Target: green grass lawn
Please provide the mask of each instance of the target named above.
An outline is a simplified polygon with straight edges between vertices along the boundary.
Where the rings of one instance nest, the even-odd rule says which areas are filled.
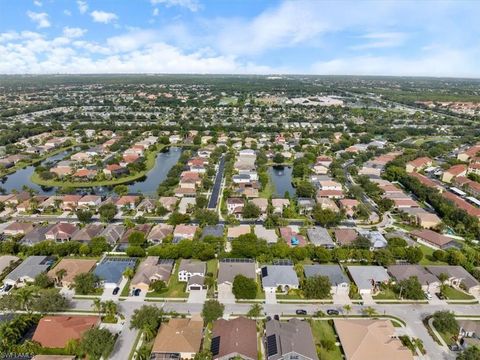
[[[269,180],[265,187],[260,191],[259,195],[260,197],[268,199],[268,198],[272,197],[275,191],[275,188],[272,181],[271,180],[269,175],[268,180]]]
[[[393,290],[389,289],[384,289],[386,290],[383,290],[379,293],[377,295],[373,296],[373,299],[380,300],[387,300],[393,299],[391,300],[399,299],[397,295],[395,294]]]
[[[130,290],[130,284],[131,280],[128,280],[121,292],[121,296],[123,297],[124,296],[129,296]]]
[[[435,260],[432,255],[435,250],[429,247],[422,244],[419,244],[420,247],[423,253],[423,259],[418,263],[421,265],[442,265],[447,263],[436,261]]]
[[[447,299],[452,300],[469,300],[474,299],[474,296],[473,296],[462,291],[461,291],[449,286],[447,286],[443,292]]]
[[[30,180],[35,183],[43,186],[54,187],[82,187],[105,186],[113,186],[130,182],[134,181],[144,176],[152,169],[155,164],[155,161],[158,154],[164,147],[166,145],[162,145],[157,147],[156,151],[147,151],[145,165],[146,163],[146,170],[130,175],[123,177],[97,181],[76,181],[54,180],[47,180],[41,179],[38,173],[34,172],[32,175]]]
[[[304,296],[302,291],[298,289],[293,289],[289,291],[288,294],[277,294],[277,299],[293,300],[304,299],[305,299],[305,296]]]
[[[342,353],[340,348],[336,346],[333,350],[328,350],[321,346],[321,342],[327,341],[335,343],[337,341],[335,332],[333,326],[329,321],[323,320],[310,320],[310,323],[319,358],[321,359],[338,360],[342,360]]]
[[[178,282],[178,272],[179,268],[180,260],[177,260],[175,267],[175,271],[170,278],[168,285],[168,290],[164,292],[160,293],[152,292],[147,293],[146,297],[158,297],[179,298],[187,298],[188,294],[185,292],[186,288],[186,282]]]

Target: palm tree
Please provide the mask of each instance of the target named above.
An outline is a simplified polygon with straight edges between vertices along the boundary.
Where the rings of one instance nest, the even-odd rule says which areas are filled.
[[[117,305],[114,301],[110,300],[107,300],[103,305],[104,310],[108,317],[113,317],[116,315],[117,311]]]
[[[346,314],[349,315],[349,313],[350,313],[352,309],[351,305],[347,304],[343,306],[343,308]]]
[[[103,304],[99,298],[94,298],[96,299],[93,299],[92,307],[97,311],[100,316],[101,312],[102,314]]]
[[[372,317],[377,314],[377,311],[373,308],[370,306],[368,307],[367,307],[363,309],[363,313],[369,317]]]
[[[247,314],[248,317],[253,318],[259,317],[261,314],[263,309],[261,305],[257,303],[256,303],[252,305]]]
[[[15,295],[18,299],[20,303],[20,307],[26,311],[29,311],[29,305],[35,294],[35,289],[30,286],[26,286],[19,289],[15,292]]]
[[[149,348],[145,346],[141,346],[138,350],[135,351],[135,359],[138,360],[149,360],[150,358],[150,352]]]
[[[62,280],[67,273],[67,270],[63,268],[62,268],[57,271],[56,272],[56,280],[58,285],[60,285],[62,281]]]
[[[128,267],[124,270],[123,275],[123,276],[129,280],[131,280],[132,279],[134,275],[134,271],[133,268],[129,267]]]

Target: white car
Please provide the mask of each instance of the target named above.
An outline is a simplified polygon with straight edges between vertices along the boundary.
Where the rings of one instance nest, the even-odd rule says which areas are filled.
[[[425,294],[426,299],[431,300],[432,299],[432,295],[428,292],[423,293]]]

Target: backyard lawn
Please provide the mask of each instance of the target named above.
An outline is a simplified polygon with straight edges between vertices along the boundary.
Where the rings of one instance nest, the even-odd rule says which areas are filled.
[[[320,359],[341,360],[342,358],[342,353],[340,348],[335,345],[337,341],[335,332],[333,326],[328,320],[310,320],[312,331],[318,354]],[[324,343],[325,345],[325,342],[334,344],[332,350],[328,350],[321,344]]]
[[[389,289],[385,289],[378,293],[377,295],[373,296],[374,299],[379,300],[390,300],[398,299],[398,297],[393,290]]]
[[[424,256],[422,260],[418,263],[421,265],[442,265],[447,263],[445,263],[440,261],[436,261],[434,260],[432,255],[435,250],[429,247],[422,244],[420,244],[420,248],[422,251]]]

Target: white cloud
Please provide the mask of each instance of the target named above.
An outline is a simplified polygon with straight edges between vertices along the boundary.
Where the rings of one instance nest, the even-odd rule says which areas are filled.
[[[387,48],[396,47],[404,44],[407,38],[407,34],[400,32],[385,32],[381,33],[370,33],[360,36],[360,39],[368,41],[367,42],[357,45],[351,47],[352,49],[357,50],[373,49],[382,48]]]
[[[34,0],[33,2],[35,6],[41,7],[42,6],[42,2],[38,0]]]
[[[154,43],[157,36],[156,31],[144,30],[135,30],[128,33],[121,35],[112,37],[107,39],[107,44],[112,52],[127,52],[135,50],[143,47],[149,44]]]
[[[166,6],[167,7],[175,7],[173,6],[183,7],[188,9],[193,12],[194,12],[198,11],[201,7],[201,3],[197,0],[150,0],[150,1],[152,5],[156,5],[161,4]]]
[[[72,14],[70,10],[67,9],[63,11],[64,15],[69,16],[73,15]]]
[[[152,14],[154,16],[158,16],[159,14],[159,9],[158,8],[154,8]]]
[[[115,13],[111,13],[103,11],[94,10],[94,11],[90,13],[94,22],[102,23],[107,24],[118,19],[118,17]]]
[[[63,35],[68,38],[78,38],[83,36],[87,31],[88,30],[76,27],[64,27],[63,30]]]
[[[77,1],[77,3],[78,9],[81,14],[85,14],[86,13],[88,9],[88,5],[86,1],[78,0]]]
[[[48,19],[48,14],[44,12],[40,13],[33,12],[31,11],[27,11],[27,15],[32,21],[36,23],[38,28],[47,28],[51,26],[51,24],[49,20]]]
[[[449,76],[456,77],[460,76],[471,77],[476,77],[480,76],[480,71],[475,60],[479,54],[478,49],[471,49],[468,51],[457,49],[437,48],[431,51],[426,51],[414,57],[390,56],[377,56],[369,55],[344,58],[337,58],[325,61],[316,62],[312,67],[311,72],[315,74],[330,75],[379,75],[402,76]]]

